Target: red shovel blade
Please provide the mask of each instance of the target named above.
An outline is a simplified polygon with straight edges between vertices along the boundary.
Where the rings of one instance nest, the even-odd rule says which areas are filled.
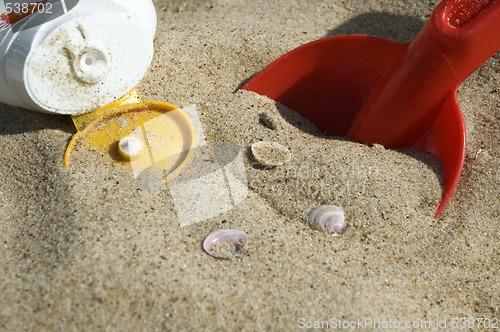
[[[320,129],[332,135],[345,137],[355,118],[367,100],[374,88],[385,74],[391,71],[394,65],[401,62],[407,49],[407,45],[394,42],[385,39],[362,35],[346,35],[326,38],[306,44],[287,53],[265,68],[244,85],[243,89],[256,92],[291,108],[307,118]]]
[[[375,37],[356,35],[338,36],[322,39],[302,46],[284,55],[256,75],[243,88],[269,97],[295,110],[316,124],[318,128],[332,135],[345,136],[356,141],[368,144],[379,143],[388,148],[417,148],[432,153],[440,159],[444,166],[445,178],[443,196],[435,217],[442,211],[452,195],[460,177],[465,155],[465,128],[461,111],[455,96],[459,85],[500,48],[500,0],[444,0],[434,11],[424,28],[412,43],[402,44]]]
[[[439,113],[433,125],[424,133],[420,137],[411,147],[426,151],[436,156],[441,160],[444,170],[445,180],[442,198],[439,206],[435,214],[435,218],[441,213],[450,199],[459,181],[465,157],[466,137],[465,126],[460,108],[456,98],[456,90],[446,95],[442,102],[436,106],[436,113]]]

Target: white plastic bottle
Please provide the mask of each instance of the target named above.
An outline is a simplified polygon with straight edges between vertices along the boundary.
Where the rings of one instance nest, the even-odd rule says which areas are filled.
[[[156,13],[151,0],[57,0],[31,1],[40,3],[37,11],[23,4],[30,1],[18,1],[0,0],[0,14],[7,12],[24,11],[28,8],[34,12],[11,25],[0,20],[0,49],[0,102],[33,110],[62,114],[76,115],[92,111],[119,98],[135,87],[145,74],[151,62],[153,54],[153,43],[156,27]],[[56,7],[62,12],[58,17],[48,17],[49,6],[53,16],[57,16]]]

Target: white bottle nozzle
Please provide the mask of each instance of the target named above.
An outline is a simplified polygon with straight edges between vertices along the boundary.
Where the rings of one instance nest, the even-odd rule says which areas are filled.
[[[111,69],[111,60],[108,52],[103,47],[95,46],[87,46],[78,52],[71,51],[70,48],[66,48],[72,53],[73,60],[73,69],[77,77],[82,81],[86,83],[96,83],[101,81],[104,79]]]
[[[121,156],[126,160],[130,161],[131,159],[139,154],[143,148],[143,144],[139,138],[137,136],[133,135],[129,135],[121,139],[118,144],[118,150]]]

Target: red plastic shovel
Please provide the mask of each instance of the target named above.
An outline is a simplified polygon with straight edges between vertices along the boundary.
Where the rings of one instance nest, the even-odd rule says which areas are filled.
[[[349,35],[329,37],[306,44],[282,56],[251,79],[243,88],[269,97],[295,110],[313,122],[322,130],[332,135],[343,136],[362,143],[370,144],[377,143],[389,148],[417,148],[433,154],[442,161],[445,173],[444,193],[435,217],[442,211],[453,193],[460,177],[465,155],[465,128],[463,118],[456,97],[457,88],[464,80],[500,49],[500,0],[444,0],[439,4],[422,30],[413,42],[402,44],[379,38],[362,35]]]

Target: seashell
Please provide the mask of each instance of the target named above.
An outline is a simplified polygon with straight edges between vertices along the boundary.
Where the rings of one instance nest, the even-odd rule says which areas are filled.
[[[332,205],[319,205],[310,211],[308,215],[308,222],[310,226],[314,229],[338,235],[340,233],[342,233],[345,222],[344,215],[342,208]]]
[[[251,145],[251,149],[254,159],[264,166],[279,166],[283,165],[288,162],[291,158],[291,154],[289,149],[277,143],[273,142],[264,141],[260,141]]]
[[[247,234],[241,231],[232,229],[222,229],[211,233],[206,237],[203,243],[203,249],[210,255],[217,258],[228,259],[232,259],[241,255],[245,249],[245,248],[248,243],[248,238]]]

